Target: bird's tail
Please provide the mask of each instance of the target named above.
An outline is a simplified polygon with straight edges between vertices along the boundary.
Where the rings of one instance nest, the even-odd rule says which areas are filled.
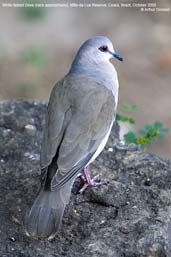
[[[30,236],[36,237],[39,238],[46,238],[50,239],[54,237],[56,234],[60,226],[65,207],[68,202],[70,197],[70,193],[71,189],[65,185],[64,186],[64,187],[59,189],[56,191],[49,191],[41,190],[38,195],[31,209],[29,214],[25,225],[26,229],[26,233]]]

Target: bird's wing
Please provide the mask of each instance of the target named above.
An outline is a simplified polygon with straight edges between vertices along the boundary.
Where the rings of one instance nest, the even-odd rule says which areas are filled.
[[[63,79],[56,84],[51,93],[51,94],[48,105],[45,118],[45,123],[42,142],[40,160],[40,165],[42,169],[47,168],[51,163],[55,155],[62,140],[62,139],[66,125],[71,115],[71,104],[68,99],[65,84],[65,80]]]
[[[108,89],[94,81],[89,81],[85,78],[71,79],[66,81],[67,91],[63,85],[61,90],[59,94],[59,90],[55,90],[50,99],[47,118],[46,120],[47,124],[45,129],[41,159],[42,167],[51,165],[52,161],[55,161],[57,165],[57,170],[52,178],[51,186],[53,191],[62,186],[75,176],[87,164],[94,154],[109,130],[112,122],[114,121],[115,113],[115,102],[114,97]]]

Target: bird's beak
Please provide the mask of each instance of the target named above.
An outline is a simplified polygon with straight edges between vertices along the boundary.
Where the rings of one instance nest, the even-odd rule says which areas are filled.
[[[116,53],[110,52],[109,52],[112,56],[120,61],[123,61],[123,57],[120,55]]]

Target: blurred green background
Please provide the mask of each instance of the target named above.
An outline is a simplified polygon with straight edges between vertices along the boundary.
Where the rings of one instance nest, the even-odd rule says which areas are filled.
[[[157,13],[144,12],[131,8],[45,8],[4,8],[0,7],[0,99],[33,99],[48,100],[50,92],[55,83],[67,72],[74,56],[81,43],[93,35],[104,35],[109,37],[112,41],[117,52],[123,55],[125,61],[121,63],[115,60],[112,61],[118,71],[120,86],[119,108],[125,101],[132,104],[139,106],[139,110],[134,114],[138,130],[148,123],[152,123],[156,120],[162,121],[165,126],[171,128],[171,24],[170,13],[155,12]],[[148,151],[157,153],[162,156],[171,157],[171,135],[167,135],[167,138],[150,147]],[[166,6],[170,6],[169,0],[157,0],[158,5]],[[122,129],[123,134],[129,129],[128,125],[123,124]]]

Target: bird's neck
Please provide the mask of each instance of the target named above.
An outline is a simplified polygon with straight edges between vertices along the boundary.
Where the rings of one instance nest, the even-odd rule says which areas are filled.
[[[90,62],[80,62],[76,60],[72,63],[70,70],[69,69],[69,74],[82,75],[88,76],[88,77],[101,82],[108,80],[109,81],[115,80],[117,78],[117,74],[115,69],[113,65],[109,62],[102,62],[98,63]]]
[[[73,62],[69,71],[68,75],[80,76],[84,76],[88,77],[88,78],[100,83],[100,84],[104,85],[112,92],[115,97],[115,100],[117,106],[118,96],[118,89],[119,87],[117,73],[112,63],[108,62],[96,63],[97,64],[91,63],[86,63]]]

